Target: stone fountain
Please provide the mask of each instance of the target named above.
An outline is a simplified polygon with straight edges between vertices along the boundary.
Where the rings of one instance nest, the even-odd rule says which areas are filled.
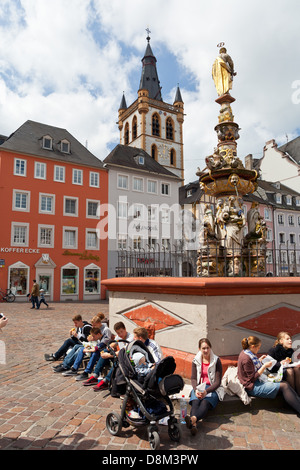
[[[206,205],[204,216],[204,230],[202,236],[202,247],[199,251],[197,263],[197,275],[202,276],[257,276],[265,275],[266,233],[266,224],[261,218],[257,204],[253,204],[246,217],[243,211],[243,201],[242,196],[254,192],[257,187],[258,172],[246,169],[237,154],[237,141],[239,137],[239,125],[235,122],[231,106],[235,101],[230,92],[235,74],[234,64],[223,43],[221,43],[219,53],[212,67],[212,75],[218,95],[216,101],[220,106],[218,123],[215,127],[218,139],[218,143],[213,154],[205,158],[206,166],[202,172],[198,167],[199,185],[206,194],[215,198],[216,204],[215,215],[210,205]],[[245,237],[245,228],[248,223],[248,233]]]

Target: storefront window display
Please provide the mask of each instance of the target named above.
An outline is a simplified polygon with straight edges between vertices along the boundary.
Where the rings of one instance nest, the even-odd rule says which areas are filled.
[[[9,286],[14,294],[17,296],[22,295],[26,295],[28,291],[29,269],[29,267],[21,263],[17,263],[9,267]]]
[[[62,275],[61,292],[66,295],[69,294],[78,294],[78,268],[74,267],[75,268],[62,268]]]
[[[90,266],[89,266],[84,269],[84,288],[85,294],[99,294],[100,292],[100,268],[94,265]]]

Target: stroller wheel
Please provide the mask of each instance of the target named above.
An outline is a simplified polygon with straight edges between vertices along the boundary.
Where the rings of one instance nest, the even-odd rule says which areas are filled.
[[[156,450],[159,448],[160,444],[160,439],[159,435],[157,431],[150,431],[149,434],[149,441],[151,450]]]
[[[106,422],[106,426],[108,431],[113,435],[117,435],[120,431],[122,428],[122,420],[119,414],[117,413],[112,412],[107,415]]]
[[[178,424],[174,423],[168,426],[168,434],[171,440],[175,442],[179,442],[181,438],[182,434],[182,432],[181,428]]]

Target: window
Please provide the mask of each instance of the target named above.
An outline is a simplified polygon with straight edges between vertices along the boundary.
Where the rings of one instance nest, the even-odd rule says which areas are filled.
[[[290,234],[289,236],[289,240],[290,244],[295,244],[295,234]]]
[[[73,295],[78,293],[78,268],[70,263],[70,264],[64,267],[62,267],[61,274],[61,293],[64,295]]]
[[[118,176],[117,187],[120,189],[128,189],[128,176],[119,174]]]
[[[279,242],[280,244],[284,244],[285,242],[285,234],[283,233],[279,233]]]
[[[14,175],[22,176],[26,176],[27,165],[27,161],[22,159],[17,159],[17,157],[14,161]]]
[[[170,154],[170,165],[175,166],[176,166],[176,153],[174,149],[171,149]]]
[[[156,136],[160,136],[160,120],[158,114],[154,114],[152,118],[152,135]]]
[[[78,228],[76,227],[63,227],[63,248],[68,249],[68,248],[73,249],[77,249],[78,241]]]
[[[142,247],[142,240],[140,236],[137,236],[133,237],[133,249],[138,250],[140,250]]]
[[[273,236],[272,231],[272,229],[267,228],[266,240],[269,242],[272,241]]]
[[[155,249],[155,246],[157,242],[157,239],[156,238],[148,237],[148,244],[150,249]]]
[[[43,137],[43,141],[42,145],[44,149],[48,150],[52,150],[53,144],[53,139],[49,136],[45,136]]]
[[[158,219],[158,206],[156,205],[152,205],[148,206],[148,221],[150,222],[157,221]]]
[[[134,204],[132,207],[132,217],[135,219],[142,219],[143,217],[143,207],[145,207],[141,204]]]
[[[294,226],[294,216],[292,215],[288,215],[288,223],[290,226]]]
[[[162,238],[161,243],[162,243],[162,247],[166,250],[169,250],[170,248],[170,239],[166,238]]]
[[[87,201],[87,213],[86,217],[89,218],[99,218],[99,211],[100,201],[88,200]]]
[[[272,264],[273,262],[273,256],[272,251],[267,251],[266,256],[267,259],[266,260],[267,264]]]
[[[133,179],[133,190],[136,191],[142,192],[144,189],[144,182],[143,178],[139,178],[135,177]]]
[[[296,206],[300,207],[300,197],[296,197]]]
[[[283,214],[278,214],[278,222],[280,225],[284,225],[284,218]]]
[[[73,184],[82,185],[83,183],[83,174],[82,170],[77,169],[73,169],[73,175],[72,182]]]
[[[100,268],[93,264],[90,265],[84,268],[84,293],[87,294],[100,294],[101,281]]]
[[[100,180],[99,173],[95,172],[90,172],[90,187],[95,187],[99,188],[100,184]]]
[[[12,210],[18,211],[29,212],[30,208],[30,192],[26,191],[18,190],[13,190],[13,206]]]
[[[89,250],[99,250],[99,240],[97,234],[97,230],[95,229],[86,229],[86,249]]]
[[[157,148],[155,144],[154,143],[151,147],[151,157],[155,160],[157,161]]]
[[[46,247],[53,248],[54,246],[54,226],[48,226],[38,225],[38,232],[39,230],[38,237],[38,246],[41,247]]]
[[[136,116],[133,117],[132,130],[132,138],[135,139],[137,138],[137,120]]]
[[[161,186],[161,194],[164,195],[170,195],[170,185],[166,183],[162,183]]]
[[[46,164],[44,163],[39,162],[35,162],[34,177],[38,179],[46,179]]]
[[[61,166],[56,166],[55,164],[54,169],[54,181],[59,182],[65,182],[65,167]]]
[[[61,143],[61,152],[64,153],[68,153],[69,155],[70,151],[70,142],[66,140],[62,140]]]
[[[162,223],[170,223],[170,210],[171,209],[162,207],[161,210],[161,219]]]
[[[78,216],[78,198],[73,198],[64,196],[64,215],[69,216]]]
[[[144,165],[145,161],[144,156],[139,156],[138,158],[138,162],[140,165]]]
[[[55,196],[51,194],[44,194],[40,193],[39,212],[41,213],[54,214],[55,212],[55,205],[54,200],[55,202]]]
[[[286,201],[287,205],[292,205],[292,198],[289,194],[287,197],[286,195]]]
[[[124,141],[125,145],[128,145],[129,141],[129,125],[130,124],[126,123],[124,133]]]
[[[17,262],[9,267],[9,286],[14,294],[17,296],[26,295],[29,289],[29,267],[21,262]]]
[[[271,218],[271,212],[269,208],[264,208],[264,216],[265,220],[269,220],[270,222]]]
[[[26,223],[12,222],[11,231],[11,245],[14,246],[28,246],[29,233],[29,223]]]
[[[157,181],[152,180],[148,180],[148,193],[157,194]]]
[[[119,201],[118,202],[118,218],[127,219],[127,202]]]
[[[281,194],[277,194],[276,193],[275,198],[277,204],[281,204],[282,202],[282,198]]]
[[[127,247],[127,242],[128,236],[124,234],[118,234],[118,249],[126,249]]]
[[[171,118],[167,118],[166,123],[166,139],[171,140],[175,139],[174,138],[173,123]]]

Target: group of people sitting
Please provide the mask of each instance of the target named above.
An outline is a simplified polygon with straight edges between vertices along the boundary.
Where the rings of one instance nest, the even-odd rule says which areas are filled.
[[[157,342],[149,338],[148,332],[146,328],[140,327],[135,328],[133,333],[129,333],[122,321],[118,322],[114,325],[114,333],[109,329],[107,321],[104,314],[100,312],[89,322],[83,320],[80,314],[73,317],[74,326],[69,333],[70,335],[56,352],[51,354],[45,354],[45,360],[55,362],[63,358],[62,362],[53,366],[54,373],[62,373],[64,377],[76,376],[76,381],[82,381],[84,386],[92,386],[95,392],[110,388],[109,387],[113,371],[113,366],[112,361],[114,357],[112,350],[116,356],[124,346],[134,340],[140,340],[145,344],[151,353],[156,364],[163,358],[162,352]],[[144,355],[137,353],[132,357],[137,375],[144,376],[152,369],[153,365],[146,362]],[[81,373],[78,372],[87,359],[88,361]],[[108,367],[109,371],[102,378],[102,373]]]
[[[292,348],[292,340],[290,334],[286,332],[280,332],[273,347],[268,351],[268,355],[257,356],[261,346],[261,340],[254,336],[242,339],[242,350],[239,355],[237,367],[237,377],[245,392],[251,397],[269,398],[274,399],[280,392],[286,401],[300,418],[300,356],[293,364],[293,359],[295,352]],[[189,402],[191,406],[190,414],[185,417],[186,425],[194,436],[197,432],[197,423],[206,416],[209,410],[215,408],[220,400],[224,398],[225,390],[222,384],[222,366],[220,358],[213,353],[210,341],[206,337],[199,340],[199,351],[192,363],[192,373],[191,380],[192,390]],[[272,379],[280,367],[284,368],[282,380],[277,382]],[[269,356],[273,359],[269,361]]]
[[[45,354],[45,360],[50,361],[57,361],[64,356],[63,361],[52,369],[56,373],[61,373],[65,376],[76,376],[76,381],[82,381],[84,386],[93,386],[93,391],[108,390],[113,371],[112,359],[113,355],[107,347],[113,348],[116,356],[126,344],[134,340],[140,340],[146,345],[154,360],[154,364],[149,364],[145,359],[145,355],[139,353],[133,354],[132,361],[138,376],[143,377],[163,358],[162,352],[157,342],[149,338],[147,329],[142,327],[135,328],[132,334],[128,332],[123,322],[117,322],[114,326],[115,337],[108,326],[103,313],[99,313],[89,322],[83,321],[80,315],[73,317],[74,327],[70,332],[70,336],[54,354]],[[237,367],[237,377],[240,385],[248,397],[274,398],[280,393],[293,410],[300,416],[300,360],[298,365],[292,362],[295,357],[290,334],[286,332],[280,332],[274,345],[268,352],[268,358],[266,355],[258,356],[262,341],[254,335],[242,340],[242,350],[239,355]],[[214,409],[220,400],[224,398],[225,390],[222,384],[223,373],[221,360],[213,351],[209,339],[203,337],[199,342],[199,350],[192,362],[191,384],[192,388],[189,399],[190,411],[184,419],[193,436],[197,433],[197,423],[206,416],[210,409]],[[284,367],[282,380],[274,381],[269,377]],[[89,358],[88,363],[79,375],[78,371],[85,358]],[[105,377],[101,377],[102,370],[109,365],[109,369]],[[112,388],[110,395],[114,396]]]

